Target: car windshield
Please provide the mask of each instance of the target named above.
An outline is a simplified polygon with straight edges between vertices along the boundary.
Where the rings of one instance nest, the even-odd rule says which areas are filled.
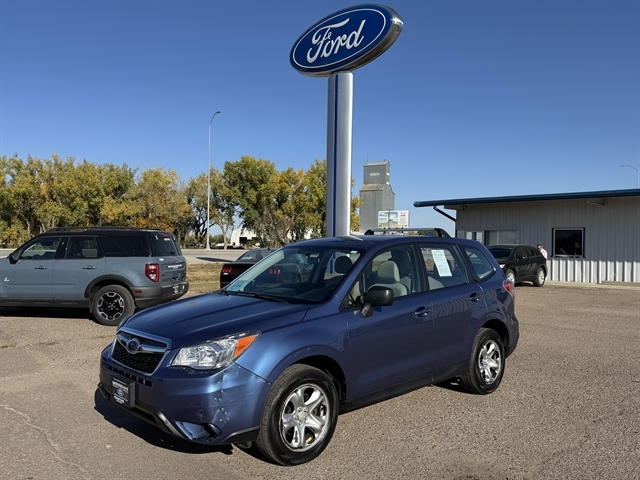
[[[487,247],[489,251],[493,256],[495,258],[508,258],[513,250],[513,248],[503,247]]]
[[[327,300],[360,257],[363,251],[323,246],[298,246],[294,244],[277,250],[245,272],[223,289],[222,293],[233,295],[252,296],[262,299],[292,303],[320,303]]]
[[[241,262],[258,261],[267,256],[270,252],[266,251],[256,250],[251,250],[241,255],[236,261]]]

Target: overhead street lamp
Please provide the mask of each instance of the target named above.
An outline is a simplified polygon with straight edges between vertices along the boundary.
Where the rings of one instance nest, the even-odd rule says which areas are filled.
[[[210,145],[211,144],[210,139],[211,124],[214,118],[218,114],[222,112],[216,111],[211,118],[208,129],[208,159],[207,182],[207,203],[206,242],[206,249],[210,251],[210,236],[209,232],[210,228],[210,191],[211,187],[210,184],[210,167],[211,169],[210,154],[211,150]]]
[[[631,165],[627,164],[623,165],[620,166],[622,167],[629,167],[635,170],[637,174],[637,188],[639,188],[640,190],[640,170],[637,168]]]

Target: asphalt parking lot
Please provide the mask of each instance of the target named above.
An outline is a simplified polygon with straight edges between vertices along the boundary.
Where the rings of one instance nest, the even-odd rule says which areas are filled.
[[[521,323],[521,341],[514,354],[508,358],[504,380],[497,392],[488,396],[468,395],[452,384],[429,387],[340,416],[334,438],[325,452],[312,463],[290,468],[268,464],[255,453],[232,447],[210,448],[184,442],[125,414],[96,393],[99,351],[112,340],[114,328],[101,326],[87,319],[86,313],[0,309],[0,470],[3,479],[178,479],[182,478],[259,479],[299,478],[330,479],[566,479],[640,478],[640,288],[575,287],[550,284],[540,289],[523,285],[516,288],[516,311]]]

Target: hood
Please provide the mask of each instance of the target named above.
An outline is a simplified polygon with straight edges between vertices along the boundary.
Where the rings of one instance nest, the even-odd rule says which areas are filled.
[[[244,296],[211,293],[198,296],[186,298],[140,311],[132,316],[120,329],[138,334],[159,337],[170,341],[170,348],[176,348],[250,330],[265,331],[302,321],[309,307],[308,305],[273,302]]]

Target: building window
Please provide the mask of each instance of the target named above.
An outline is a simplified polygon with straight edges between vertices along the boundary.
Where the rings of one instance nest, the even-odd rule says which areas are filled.
[[[484,233],[483,231],[465,231],[464,235],[466,239],[475,240],[481,243],[483,243]]]
[[[584,257],[584,228],[575,228],[573,229],[553,229],[554,249],[554,256]]]
[[[506,244],[517,244],[519,243],[517,230],[486,230],[485,233],[485,245]]]

